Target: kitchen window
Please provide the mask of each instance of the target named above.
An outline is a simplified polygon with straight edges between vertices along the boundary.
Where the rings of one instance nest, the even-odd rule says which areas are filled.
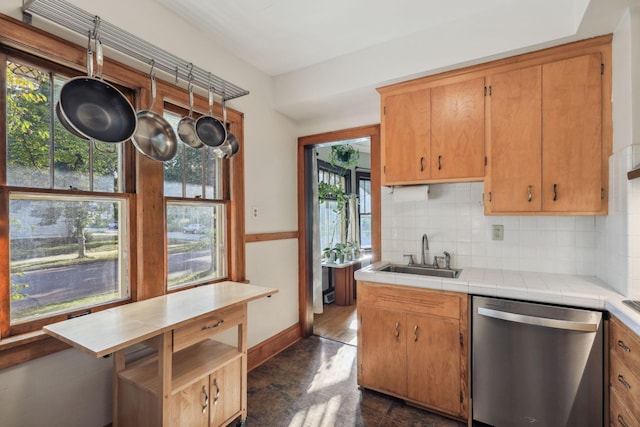
[[[0,204],[0,216],[8,219],[8,239],[3,239],[4,263],[8,264],[8,272],[1,285],[9,289],[8,298],[1,301],[1,324],[9,325],[11,334],[37,329],[38,321],[56,316],[81,314],[101,305],[110,304],[129,299],[130,291],[128,254],[129,250],[127,215],[131,196],[124,192],[123,171],[123,145],[87,141],[72,134],[61,125],[54,111],[60,90],[70,76],[62,73],[60,67],[20,54],[15,57],[6,55],[0,65],[6,83],[0,97],[6,106],[4,151],[6,160],[0,167],[2,198]]]
[[[319,231],[321,248],[330,248],[334,247],[336,243],[340,243],[346,241],[346,232],[344,219],[347,214],[345,201],[338,201],[340,195],[332,194],[328,194],[319,205]],[[351,186],[350,173],[349,170],[334,166],[329,163],[322,161],[318,161],[318,182],[339,190],[344,195],[349,195]],[[329,190],[335,193],[335,190]]]
[[[222,160],[215,155],[213,148],[207,146],[196,149],[181,143],[178,155],[172,160],[164,163],[164,193],[166,200],[167,248],[167,289],[172,290],[184,287],[227,278],[226,235],[226,216],[227,202],[224,198],[224,179],[225,171]],[[165,110],[164,116],[177,133],[177,127],[182,115],[172,111]]]
[[[356,185],[358,189],[359,234],[361,242],[360,243],[361,248],[366,249],[371,249],[372,241],[372,224],[371,181],[371,176],[370,172],[356,171]]]

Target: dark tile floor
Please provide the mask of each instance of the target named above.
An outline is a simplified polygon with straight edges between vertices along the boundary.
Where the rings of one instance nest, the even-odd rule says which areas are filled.
[[[314,336],[298,342],[248,374],[248,410],[247,427],[274,427],[279,426],[298,427],[367,426],[390,427],[410,426],[421,427],[464,427],[465,425],[407,405],[401,401],[372,391],[358,389],[356,375],[356,347]]]

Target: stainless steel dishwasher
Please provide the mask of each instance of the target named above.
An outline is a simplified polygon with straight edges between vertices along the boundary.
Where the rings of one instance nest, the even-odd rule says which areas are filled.
[[[604,426],[604,321],[602,312],[510,300],[473,296],[472,301],[472,411],[474,425],[502,427],[533,426],[557,427],[570,426]]]

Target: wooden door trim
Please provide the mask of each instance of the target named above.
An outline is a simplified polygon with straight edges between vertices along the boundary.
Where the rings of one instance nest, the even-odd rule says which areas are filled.
[[[310,268],[308,261],[310,254],[307,248],[310,242],[307,227],[307,211],[306,207],[309,199],[305,191],[305,178],[308,172],[305,162],[305,150],[315,145],[322,143],[333,142],[360,137],[370,137],[371,146],[372,232],[372,262],[379,261],[381,254],[381,192],[380,149],[380,124],[359,127],[306,136],[298,138],[298,175],[297,179],[298,185],[298,227],[299,239],[298,251],[299,273],[299,323],[304,337],[312,334],[313,316],[311,286],[311,280],[309,280]]]

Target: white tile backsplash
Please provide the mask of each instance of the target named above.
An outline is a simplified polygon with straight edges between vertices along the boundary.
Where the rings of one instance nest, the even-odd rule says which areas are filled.
[[[382,190],[382,259],[400,263],[405,262],[404,254],[413,254],[415,260],[420,261],[421,236],[426,233],[429,239],[428,261],[432,262],[434,255],[441,256],[445,250],[452,255],[452,265],[459,267],[495,268],[508,270],[589,275],[596,275],[596,265],[598,236],[595,217],[553,216],[485,216],[482,203],[483,182],[471,183],[437,184],[430,185],[430,192],[428,201],[394,203],[389,195],[390,189],[384,186]],[[504,226],[504,241],[491,241],[491,226],[495,224]]]

